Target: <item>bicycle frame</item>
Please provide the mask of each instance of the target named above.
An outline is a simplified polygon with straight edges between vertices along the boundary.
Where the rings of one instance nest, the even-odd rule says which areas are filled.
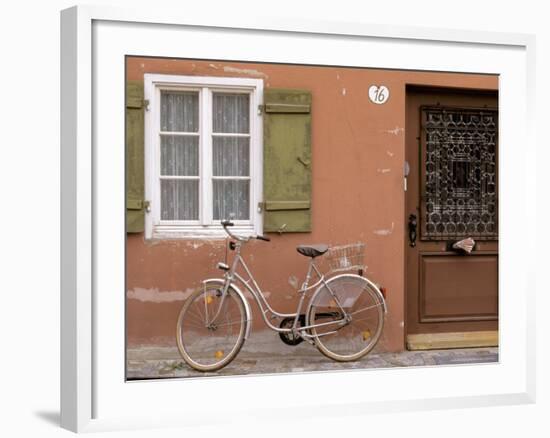
[[[272,308],[240,253],[241,247],[241,243],[239,242],[234,245],[236,253],[231,266],[226,272],[222,294],[222,298],[218,310],[211,321],[215,321],[219,315],[228,290],[231,286],[235,279],[241,282],[252,295],[256,301],[260,309],[264,321],[269,328],[277,332],[282,333],[299,332],[301,337],[310,338],[314,338],[306,332],[310,329],[332,325],[340,325],[347,324],[347,313],[340,304],[337,297],[332,291],[325,280],[325,276],[321,273],[315,265],[313,259],[310,260],[308,270],[304,281],[301,288],[297,292],[301,295],[295,313],[280,313]],[[306,326],[298,327],[299,320],[305,298],[306,292],[320,286],[324,285],[331,293],[344,317],[338,320]],[[294,318],[293,324],[291,328],[286,328],[276,327],[269,321],[268,314],[273,318]],[[317,276],[319,281],[310,286],[309,283],[314,272]],[[246,279],[236,271],[240,265],[248,278]]]

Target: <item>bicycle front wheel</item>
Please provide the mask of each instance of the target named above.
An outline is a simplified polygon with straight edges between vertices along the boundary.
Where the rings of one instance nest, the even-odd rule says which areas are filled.
[[[240,295],[231,288],[223,296],[222,291],[223,286],[219,284],[211,284],[203,287],[195,292],[187,299],[180,312],[177,323],[177,343],[180,354],[187,364],[198,371],[213,371],[221,369],[232,361],[242,347],[248,322],[244,303]]]
[[[384,322],[384,305],[383,298],[371,283],[364,278],[354,274],[344,274],[330,279],[312,296],[308,309],[308,326],[314,326],[310,329],[318,349],[325,355],[333,360],[345,362],[358,360],[374,348],[380,337]]]

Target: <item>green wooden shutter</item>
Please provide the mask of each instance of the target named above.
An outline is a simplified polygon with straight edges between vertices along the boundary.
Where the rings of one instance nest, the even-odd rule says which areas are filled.
[[[141,81],[128,81],[126,85],[126,231],[130,233],[144,232],[145,209],[146,205],[144,198],[144,83]]]
[[[264,96],[264,232],[311,232],[311,94],[308,90],[286,89],[266,89]]]

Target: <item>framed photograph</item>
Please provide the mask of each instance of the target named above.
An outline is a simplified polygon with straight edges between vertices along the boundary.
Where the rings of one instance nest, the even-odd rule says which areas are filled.
[[[214,397],[225,409],[216,413],[216,423],[230,422],[237,415],[340,415],[347,411],[364,412],[527,403],[534,398],[534,317],[524,248],[534,244],[532,235],[518,232],[535,219],[526,205],[534,203],[533,140],[527,121],[533,110],[533,36],[317,22],[286,23],[268,18],[227,22],[185,14],[74,6],[62,14],[62,426],[75,431],[195,425],[214,421],[205,407]]]

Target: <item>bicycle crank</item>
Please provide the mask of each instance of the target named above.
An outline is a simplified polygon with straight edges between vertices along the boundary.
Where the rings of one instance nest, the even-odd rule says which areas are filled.
[[[279,332],[279,336],[284,343],[291,346],[295,346],[299,344],[304,340],[302,337],[291,332]],[[282,320],[280,324],[280,328],[292,328],[294,321],[294,317],[287,317]],[[305,326],[305,315],[299,315],[299,322],[300,326]]]

